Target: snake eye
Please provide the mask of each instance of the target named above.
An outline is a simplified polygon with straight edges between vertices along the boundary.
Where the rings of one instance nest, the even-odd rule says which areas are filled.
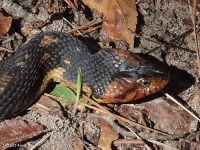
[[[147,87],[150,86],[151,82],[149,79],[141,79],[141,84],[143,87]]]

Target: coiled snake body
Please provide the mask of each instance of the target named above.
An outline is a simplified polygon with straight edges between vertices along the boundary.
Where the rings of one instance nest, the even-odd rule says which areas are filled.
[[[7,59],[0,62],[0,120],[1,120],[13,117],[25,110],[38,99],[45,89],[48,83],[52,81],[60,82],[64,81],[70,84],[76,84],[77,72],[78,68],[82,68],[83,80],[83,85],[89,89],[96,98],[104,102],[111,103],[126,102],[140,98],[160,90],[165,87],[165,86],[169,80],[168,73],[162,69],[143,59],[136,54],[120,49],[103,49],[95,54],[91,54],[90,50],[77,39],[75,37],[58,32],[51,32],[47,33],[41,33],[19,47],[15,54]]]

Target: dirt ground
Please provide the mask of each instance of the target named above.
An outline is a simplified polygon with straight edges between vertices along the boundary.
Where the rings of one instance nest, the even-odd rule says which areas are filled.
[[[137,4],[138,18],[138,22],[136,32],[138,36],[135,39],[135,48],[131,48],[124,42],[118,42],[102,43],[101,40],[103,35],[101,29],[95,30],[84,35],[84,39],[93,39],[86,42],[91,46],[107,45],[127,49],[135,53],[144,53],[147,58],[168,68],[171,73],[171,80],[169,85],[164,90],[177,99],[198,116],[200,116],[200,84],[197,65],[195,47],[195,42],[193,32],[193,27],[191,17],[191,11],[186,0],[176,0],[170,1],[166,0],[150,1],[142,0]],[[56,1],[46,0],[26,0],[28,1],[18,0],[12,1],[8,0],[7,2],[0,0],[1,11],[8,16],[13,18],[12,26],[9,32],[6,36],[0,38],[1,47],[10,48],[7,44],[2,44],[6,41],[12,41],[12,48],[15,49],[20,44],[24,42],[26,38],[40,32],[55,31],[59,31],[66,32],[85,24],[93,20],[100,20],[102,16],[95,11],[87,7],[83,4],[79,4],[79,10],[71,9],[63,0]],[[147,126],[165,131],[173,135],[183,135],[177,138],[167,137],[162,140],[160,136],[155,136],[153,141],[161,141],[167,145],[158,147],[151,143],[147,142],[152,149],[171,149],[173,148],[186,150],[191,149],[200,149],[200,142],[199,137],[200,135],[198,122],[193,117],[189,116],[178,106],[163,95],[163,94],[159,93],[127,105],[108,105],[111,110],[126,117],[124,109],[128,107],[131,111],[127,113],[132,119]],[[47,135],[50,136],[36,149],[41,150],[58,150],[91,149],[98,150],[98,140],[100,136],[100,132],[101,128],[91,121],[91,116],[94,112],[88,108],[85,112],[79,112],[74,116],[72,113],[72,105],[67,105],[63,114],[58,115],[53,113],[48,113],[45,111],[32,107],[19,117],[31,121],[37,122],[45,126],[44,133],[20,143],[18,148],[14,147],[10,149],[28,149]],[[144,145],[123,144],[121,145],[112,145],[111,148],[121,150],[130,149],[145,149]],[[129,125],[129,127],[138,133],[141,137],[149,133]],[[58,9],[54,12],[48,13],[55,10],[51,7],[53,2]],[[68,20],[75,27],[71,27],[66,20]],[[198,12],[200,11],[200,3],[198,3]],[[197,19],[199,22],[200,13],[198,13]],[[120,138],[127,138],[120,134],[119,135]],[[89,131],[85,134],[86,127]],[[171,148],[165,146],[170,144]]]

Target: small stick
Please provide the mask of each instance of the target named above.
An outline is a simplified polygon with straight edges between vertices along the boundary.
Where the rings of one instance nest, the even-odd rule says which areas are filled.
[[[196,19],[197,15],[197,0],[193,0],[193,15],[191,16],[193,24],[193,26],[195,37],[196,49],[197,59],[197,63],[199,74],[199,78],[200,76],[200,51],[199,40],[197,34],[197,28],[196,27],[197,23]],[[188,0],[190,11],[192,15],[191,3],[190,5],[190,0]]]
[[[64,19],[71,27],[75,28],[75,26],[69,22],[66,18],[63,17],[63,21]],[[77,32],[81,35],[83,36],[83,35],[77,28]]]
[[[71,33],[76,31],[79,30],[80,30],[91,27],[91,26],[101,23],[102,21],[97,22],[94,20],[86,24],[76,28],[74,27],[72,28],[75,28],[71,30],[66,33]],[[89,28],[88,31],[90,32],[102,26],[103,25],[99,25],[99,26],[93,28],[95,29],[90,30]]]
[[[165,135],[170,135],[166,133],[158,130],[147,127],[143,125],[129,120],[122,117],[118,115],[114,114],[107,110],[102,106],[96,102],[87,97],[88,96],[83,95],[82,97],[90,102],[97,107],[101,109],[99,110],[104,110],[100,112],[106,113],[105,112],[108,114],[113,116],[120,121],[126,122],[134,126],[137,126],[151,131],[159,133]],[[90,106],[83,104],[84,105],[87,107],[91,107]]]
[[[50,133],[45,136],[38,142],[32,147],[28,150],[34,150],[35,149],[46,141],[51,135],[51,133]]]
[[[193,117],[199,121],[200,123],[200,118],[198,117],[192,112],[188,109],[186,107],[173,97],[167,93],[163,91],[161,91],[164,95],[174,102],[187,112]]]
[[[169,148],[171,150],[180,150],[172,147],[172,146],[165,144],[162,143],[154,140],[148,140],[148,141],[157,145],[160,146],[167,148]]]
[[[0,51],[5,51],[11,53],[15,52],[14,51],[3,47],[0,47]]]
[[[150,39],[150,38],[142,36],[133,32],[134,36],[138,37],[147,41],[158,44],[159,46],[155,48],[156,49],[162,47],[162,46],[167,47],[171,47],[183,50],[191,53],[195,53],[195,52],[189,49],[175,45],[176,44],[169,43],[172,42],[175,40],[176,40],[176,38],[171,40],[170,40],[170,42],[169,42],[165,41],[162,42]],[[147,54],[151,53],[154,49],[152,50],[149,52],[147,52]],[[185,33],[191,32],[191,30],[190,30],[187,32]],[[130,31],[132,32],[131,29]]]

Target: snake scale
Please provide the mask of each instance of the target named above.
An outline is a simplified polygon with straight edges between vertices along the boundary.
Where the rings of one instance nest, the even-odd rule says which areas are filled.
[[[0,120],[2,120],[14,117],[18,115],[29,107],[41,96],[49,82],[64,82],[68,85],[75,85],[77,77],[77,72],[78,68],[82,68],[83,80],[83,86],[89,89],[96,99],[106,103],[123,103],[138,99],[158,91],[165,87],[169,80],[169,73],[164,69],[153,64],[137,55],[125,50],[119,49],[102,49],[93,55],[91,52],[83,43],[73,36],[58,32],[48,32],[46,33],[41,33],[37,35],[23,44],[16,50],[15,54],[0,62]]]

